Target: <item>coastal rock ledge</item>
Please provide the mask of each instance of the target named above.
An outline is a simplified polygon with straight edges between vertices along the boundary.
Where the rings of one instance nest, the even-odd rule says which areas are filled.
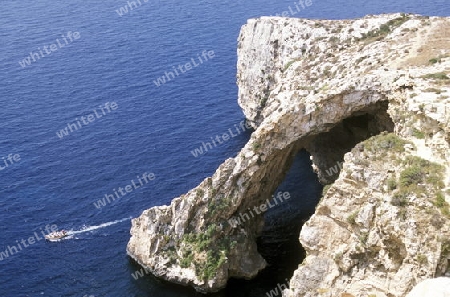
[[[224,288],[230,278],[253,278],[268,264],[258,252],[256,240],[264,225],[264,216],[260,215],[239,224],[229,224],[243,213],[269,199],[283,180],[297,153],[303,148],[310,153],[314,169],[325,188],[314,215],[303,226],[299,239],[307,255],[294,273],[283,296],[355,296],[386,297],[405,296],[418,284],[428,279],[450,276],[450,18],[427,17],[416,15],[390,14],[367,17],[355,20],[314,20],[271,17],[252,19],[240,30],[238,52],[238,70],[239,102],[248,120],[255,129],[249,141],[236,157],[227,159],[213,175],[185,194],[173,200],[169,206],[152,207],[132,221],[131,238],[127,247],[127,253],[148,271],[165,280],[193,287],[200,292],[213,292]],[[342,170],[330,175],[330,170],[343,162]]]

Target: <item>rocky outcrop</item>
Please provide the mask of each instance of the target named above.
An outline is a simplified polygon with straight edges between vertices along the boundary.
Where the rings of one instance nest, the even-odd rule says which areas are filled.
[[[450,257],[450,214],[447,203],[450,199],[450,84],[447,75],[450,68],[449,19],[397,14],[367,17],[359,20],[325,21],[279,18],[262,18],[249,21],[241,30],[238,52],[238,68],[239,102],[247,118],[256,130],[249,141],[236,157],[225,161],[210,178],[205,179],[198,187],[173,200],[171,205],[151,208],[132,221],[131,238],[127,248],[128,254],[156,276],[173,282],[192,286],[202,292],[213,292],[225,287],[229,278],[252,278],[267,265],[257,249],[256,240],[264,225],[263,212],[255,209],[269,199],[284,177],[298,151],[304,148],[311,153],[314,167],[322,183],[330,184],[315,213],[302,229],[300,240],[308,256],[295,272],[283,296],[405,296],[420,280],[448,274]]]
[[[444,167],[418,156],[416,147],[410,142],[405,141],[394,134],[381,134],[357,145],[351,152],[346,154],[343,169],[338,179],[327,191],[313,216],[301,230],[300,240],[307,253],[307,258],[295,273],[285,296],[339,296],[344,293],[354,296],[405,296],[418,281],[448,272],[448,250],[450,230],[449,219],[438,207],[438,200],[443,199],[442,195]]]
[[[426,296],[441,297],[450,297],[450,278],[440,277],[442,278],[430,279],[423,281],[416,286],[406,297],[422,297]]]

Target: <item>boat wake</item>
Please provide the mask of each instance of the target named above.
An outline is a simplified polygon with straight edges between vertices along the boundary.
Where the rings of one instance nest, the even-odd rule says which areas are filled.
[[[67,237],[63,238],[66,239],[70,239],[75,237],[73,236],[80,234],[85,233],[104,228],[126,221],[131,220],[131,217],[127,218],[125,218],[118,220],[113,221],[94,226],[88,226],[84,225],[80,230],[68,230],[67,233]]]

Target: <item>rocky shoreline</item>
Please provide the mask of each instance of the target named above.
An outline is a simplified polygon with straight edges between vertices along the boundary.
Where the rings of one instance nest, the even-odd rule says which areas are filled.
[[[239,88],[239,102],[249,122],[255,129],[250,140],[236,157],[226,160],[215,173],[189,192],[173,200],[171,205],[155,207],[144,211],[140,217],[132,220],[131,238],[126,252],[149,272],[168,281],[193,287],[200,292],[215,292],[225,287],[230,278],[252,279],[268,264],[258,251],[256,241],[264,226],[264,216],[258,214],[237,224],[229,224],[249,210],[265,205],[284,178],[298,152],[305,148],[311,155],[313,166],[325,188],[323,197],[309,221],[303,226],[299,239],[307,255],[291,278],[282,296],[374,296],[378,297],[405,296],[421,281],[442,276],[449,276],[450,256],[450,65],[450,18],[425,17],[416,15],[392,14],[365,17],[361,19],[332,21],[269,17],[249,20],[242,28],[239,36],[237,81]],[[340,170],[330,171],[338,165]]]

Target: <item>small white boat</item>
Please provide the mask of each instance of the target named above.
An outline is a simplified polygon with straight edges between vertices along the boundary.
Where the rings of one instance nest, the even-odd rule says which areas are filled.
[[[63,238],[67,236],[69,236],[68,235],[67,231],[63,230],[59,231],[56,231],[49,234],[45,236],[46,239],[50,241],[58,241]]]

